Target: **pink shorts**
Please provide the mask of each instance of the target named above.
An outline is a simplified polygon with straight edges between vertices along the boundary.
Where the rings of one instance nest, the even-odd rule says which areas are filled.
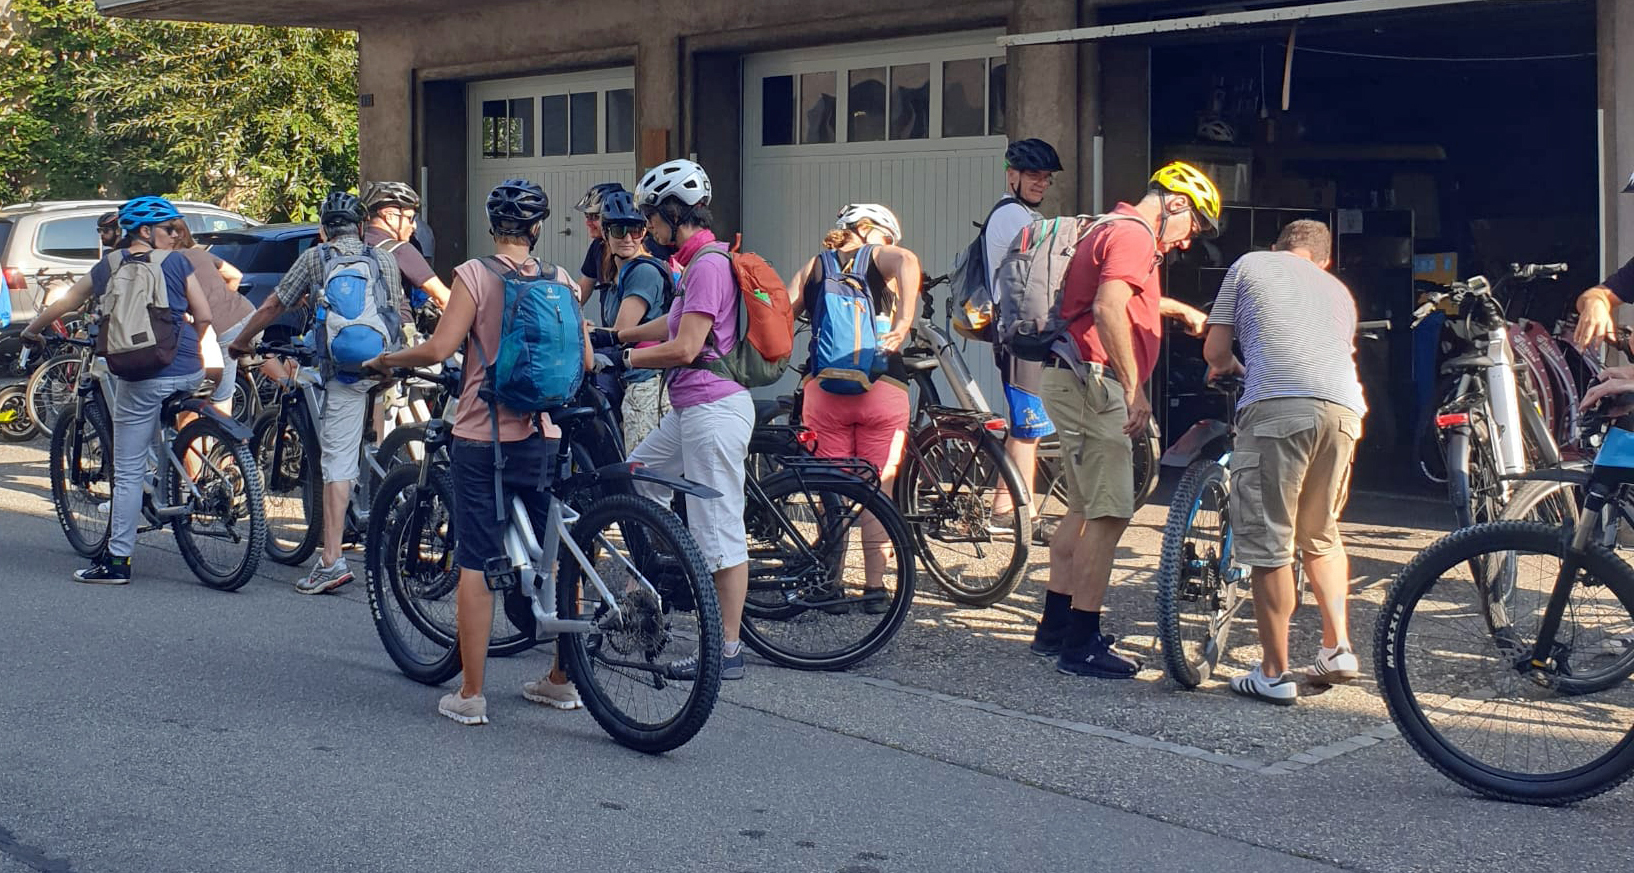
[[[802,413],[803,423],[817,434],[816,455],[827,458],[860,458],[874,465],[886,480],[894,476],[903,451],[910,417],[909,395],[905,389],[891,382],[878,381],[865,393],[858,395],[838,395],[825,391],[813,381],[804,386]]]

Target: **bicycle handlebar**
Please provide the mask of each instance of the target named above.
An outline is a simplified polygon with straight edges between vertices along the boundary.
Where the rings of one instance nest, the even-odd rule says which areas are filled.
[[[316,353],[314,349],[300,344],[290,343],[282,343],[260,342],[255,345],[254,350],[255,354],[263,356],[273,356],[294,358],[303,362],[308,361],[314,357]]]

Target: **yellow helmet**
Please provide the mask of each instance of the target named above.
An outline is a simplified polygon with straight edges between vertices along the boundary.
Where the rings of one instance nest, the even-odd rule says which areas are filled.
[[[1203,227],[1204,234],[1212,236],[1218,233],[1221,210],[1221,198],[1218,188],[1204,173],[1188,163],[1175,161],[1158,169],[1151,178],[1150,184],[1170,192],[1185,195],[1190,199]]]

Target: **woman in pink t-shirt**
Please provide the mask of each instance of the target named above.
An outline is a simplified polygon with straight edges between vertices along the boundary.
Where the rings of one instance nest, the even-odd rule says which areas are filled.
[[[724,641],[722,679],[740,679],[745,674],[739,632],[748,583],[748,552],[743,518],[747,449],[754,421],[753,401],[745,387],[696,365],[723,357],[734,348],[739,295],[726,247],[717,242],[709,227],[711,183],[702,168],[691,161],[677,160],[649,170],[636,189],[636,202],[648,219],[649,232],[661,245],[678,247],[674,262],[684,271],[667,318],[616,332],[615,341],[626,345],[658,340],[658,345],[624,350],[625,367],[665,370],[672,409],[630,455],[628,460],[706,485],[723,495],[717,500],[686,497],[687,524],[714,579],[719,598]],[[690,656],[668,665],[671,677],[682,681],[697,677],[698,661]],[[661,487],[638,482],[638,488],[654,500],[667,501],[670,493]]]
[[[467,353],[462,387],[452,430],[454,440],[450,453],[453,476],[457,566],[456,621],[463,673],[461,688],[440,698],[438,712],[463,724],[484,724],[488,722],[483,694],[484,670],[493,617],[493,594],[485,582],[485,568],[490,560],[504,556],[504,526],[494,524],[495,432],[504,458],[503,485],[506,494],[521,498],[532,518],[544,518],[550,495],[537,489],[539,472],[553,454],[551,444],[561,433],[542,412],[538,421],[496,405],[492,407],[478,396],[488,374],[481,355]],[[468,349],[483,348],[491,358],[499,347],[505,288],[495,269],[537,276],[548,267],[530,255],[549,210],[547,197],[536,183],[518,179],[502,182],[488,197],[487,207],[496,254],[490,259],[468,261],[457,268],[450,298],[433,335],[421,345],[377,357],[367,367],[388,374],[395,368],[428,366],[445,360],[471,339]],[[560,709],[575,709],[583,704],[557,662],[543,679],[523,684],[524,698]],[[558,267],[549,267],[564,286],[574,287],[572,278]],[[592,365],[587,333],[583,365]]]

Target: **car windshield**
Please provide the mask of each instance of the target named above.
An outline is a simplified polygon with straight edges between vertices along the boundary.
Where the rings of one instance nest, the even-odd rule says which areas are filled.
[[[246,221],[232,216],[208,213],[197,213],[183,212],[184,218],[190,229],[194,234],[234,230],[243,228],[247,226]]]

